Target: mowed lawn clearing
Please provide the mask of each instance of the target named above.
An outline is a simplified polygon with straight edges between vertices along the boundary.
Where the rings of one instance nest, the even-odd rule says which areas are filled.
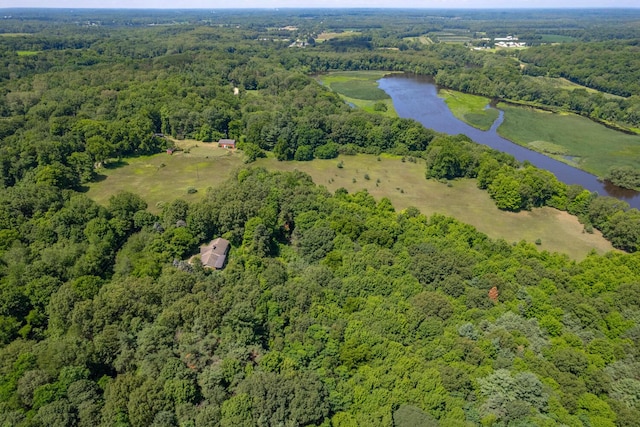
[[[149,210],[156,213],[160,211],[162,204],[180,198],[190,202],[198,200],[206,193],[207,188],[214,187],[229,177],[234,170],[243,165],[243,152],[218,148],[216,143],[186,141],[175,141],[185,151],[177,151],[170,155],[165,153],[126,159],[123,165],[103,168],[99,171],[103,179],[90,185],[87,196],[106,206],[110,196],[121,191],[129,191],[140,195],[148,204]],[[190,187],[198,191],[194,193],[188,193]]]
[[[600,177],[605,177],[612,166],[630,166],[640,170],[640,135],[631,135],[610,129],[578,115],[565,113],[552,113],[532,108],[512,106],[502,103],[498,107],[504,111],[504,122],[498,129],[499,134],[516,143],[543,153]]]
[[[260,159],[255,164],[267,168],[287,171],[298,170],[308,173],[316,184],[325,186],[332,192],[341,187],[346,188],[350,193],[365,189],[378,200],[385,196],[390,199],[397,211],[413,206],[426,215],[437,213],[448,215],[473,226],[493,239],[503,239],[510,243],[523,240],[533,243],[539,238],[542,243],[539,248],[546,251],[564,253],[575,259],[582,259],[593,250],[601,254],[614,249],[597,230],[592,234],[583,232],[584,228],[575,217],[565,212],[546,207],[517,213],[498,210],[487,193],[477,188],[475,180],[468,179],[453,181],[452,186],[424,178],[424,163],[402,162],[400,158],[381,155],[379,162],[374,155],[357,155],[328,160],[315,160],[311,162],[280,162],[272,158]],[[343,168],[336,167],[342,161]]]

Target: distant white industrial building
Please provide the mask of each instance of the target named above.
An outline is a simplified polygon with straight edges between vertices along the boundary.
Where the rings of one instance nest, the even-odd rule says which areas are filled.
[[[495,46],[497,47],[508,48],[525,47],[527,43],[523,42],[518,42],[518,37],[508,36],[507,37],[501,38],[494,38]]]

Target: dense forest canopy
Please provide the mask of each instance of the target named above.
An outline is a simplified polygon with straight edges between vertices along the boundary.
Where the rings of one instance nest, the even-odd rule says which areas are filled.
[[[568,43],[557,46],[547,46],[530,49],[519,52],[519,59],[530,65],[526,71],[533,75],[541,69],[544,75],[564,77],[584,85],[601,91],[626,97],[640,94],[640,41],[636,39],[632,41],[592,43],[585,44],[577,43]],[[594,56],[599,59],[594,60]]]
[[[457,136],[441,135],[410,120],[355,110],[309,75],[323,71],[376,69],[432,75],[442,85],[473,93],[571,111],[627,129],[640,125],[640,95],[637,80],[638,11],[375,11],[286,10],[282,11],[68,11],[4,9],[0,39],[0,425],[25,426],[396,425],[510,425],[637,426],[640,415],[640,213],[623,202],[561,183],[551,174]],[[579,262],[537,249],[534,244],[493,241],[468,225],[440,215],[426,217],[412,207],[398,213],[388,200],[340,189],[333,195],[302,173],[276,173],[257,168],[240,169],[194,204],[176,198],[152,214],[142,194],[118,193],[103,207],[82,193],[104,168],[132,157],[156,153],[187,137],[206,142],[236,138],[249,163],[267,152],[281,160],[308,160],[357,153],[389,153],[424,162],[428,179],[475,178],[501,209],[520,210],[549,205],[575,215],[629,253],[594,254]],[[518,51],[483,52],[458,44],[417,42],[414,38],[444,31],[462,31],[477,39],[515,33],[535,45],[551,37],[568,42]],[[213,271],[190,259],[201,245],[222,235],[232,246],[225,269]],[[601,92],[556,88],[533,76],[564,77]]]
[[[492,241],[468,226],[442,216],[424,217],[414,209],[396,213],[387,200],[377,201],[364,192],[329,194],[301,174],[277,173],[245,169],[202,201],[191,205],[178,201],[166,206],[159,218],[148,213],[140,197],[121,193],[103,209],[80,194],[58,198],[56,212],[35,212],[28,221],[32,242],[16,242],[3,250],[3,336],[1,397],[4,423],[15,425],[269,425],[279,422],[300,425],[415,425],[418,421],[448,425],[505,424],[632,425],[637,420],[638,284],[638,255],[591,256],[579,264],[564,256],[538,252],[533,245]],[[233,243],[228,265],[220,273],[182,262],[199,243],[222,233]]]

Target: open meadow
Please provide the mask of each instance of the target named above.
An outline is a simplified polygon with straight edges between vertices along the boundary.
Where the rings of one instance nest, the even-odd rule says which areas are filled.
[[[273,170],[291,171],[296,169],[308,173],[316,184],[325,186],[332,192],[341,187],[353,192],[365,189],[377,199],[388,197],[398,211],[413,205],[426,215],[437,213],[445,214],[472,225],[492,238],[515,242],[522,240],[530,242],[541,241],[540,249],[564,253],[575,259],[583,259],[592,249],[601,254],[613,248],[596,230],[593,234],[584,233],[582,225],[572,215],[550,208],[545,208],[517,213],[498,210],[486,192],[478,189],[474,180],[456,180],[449,185],[424,178],[424,167],[422,163],[403,162],[401,158],[388,156],[357,155],[328,160],[316,160],[309,162],[280,162],[271,157],[258,160],[254,165]],[[218,148],[213,144],[181,140],[178,144],[186,149],[170,155],[165,153],[126,160],[127,164],[103,170],[104,179],[91,185],[87,195],[102,204],[106,204],[110,196],[120,191],[132,191],[142,196],[149,205],[151,211],[158,212],[163,204],[178,198],[193,202],[204,196],[208,187],[214,188],[236,169],[243,166],[243,153]],[[188,188],[194,188],[198,191],[189,195]]]
[[[518,144],[543,153],[603,178],[612,166],[630,166],[636,169],[640,168],[640,135],[631,135],[613,130],[578,115],[566,113],[554,113],[526,107],[516,107],[502,103],[497,106],[504,111],[504,121],[498,129],[500,135]]]
[[[157,213],[161,210],[162,204],[180,198],[190,202],[200,199],[205,193],[208,187],[215,187],[216,183],[227,179],[233,170],[243,165],[243,152],[218,148],[216,143],[206,143],[190,140],[174,141],[182,149],[171,154],[163,153],[126,159],[120,164],[100,169],[100,181],[91,184],[87,195],[101,204],[106,204],[110,196],[120,191],[129,191],[140,195],[147,202],[150,211]]]
[[[434,44],[433,40],[426,35],[420,35],[422,36],[412,37],[404,37],[403,40],[413,42],[418,42],[422,44],[427,45]]]
[[[316,42],[322,43],[323,42],[334,39],[355,36],[362,33],[358,31],[347,30],[339,32],[322,32],[315,38]]]
[[[572,42],[576,40],[576,38],[569,36],[565,35],[553,34],[541,34],[541,41],[544,43],[557,43]]]
[[[526,81],[542,82],[547,87],[555,89],[574,90],[581,89],[593,94],[600,93],[604,98],[621,99],[624,97],[608,93],[599,91],[595,89],[587,87],[571,81],[565,78],[557,77],[535,76],[530,76],[526,75],[522,77]]]
[[[469,31],[463,30],[450,29],[446,31],[438,31],[429,33],[430,38],[434,39],[441,43],[470,43],[473,39]]]

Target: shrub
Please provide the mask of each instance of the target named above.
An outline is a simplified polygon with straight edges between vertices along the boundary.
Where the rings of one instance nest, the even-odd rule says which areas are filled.
[[[353,155],[357,154],[360,150],[358,146],[350,143],[345,145],[339,146],[339,153],[345,155]]]
[[[640,187],[640,172],[634,168],[630,166],[617,166],[611,168],[606,178],[614,184],[626,188],[635,189]]]
[[[250,143],[246,143],[242,145],[242,149],[245,155],[245,163],[250,163],[254,162],[257,158],[266,157],[265,152],[256,144]]]
[[[328,143],[320,146],[315,149],[314,154],[315,157],[321,159],[327,159],[336,158],[339,153],[339,145],[333,142]]]
[[[375,103],[373,109],[378,112],[386,112],[388,109],[387,105],[384,102],[380,101]]]
[[[312,147],[307,145],[304,145],[297,148],[295,153],[294,156],[294,160],[299,161],[308,161],[313,160],[314,156],[313,148]]]

